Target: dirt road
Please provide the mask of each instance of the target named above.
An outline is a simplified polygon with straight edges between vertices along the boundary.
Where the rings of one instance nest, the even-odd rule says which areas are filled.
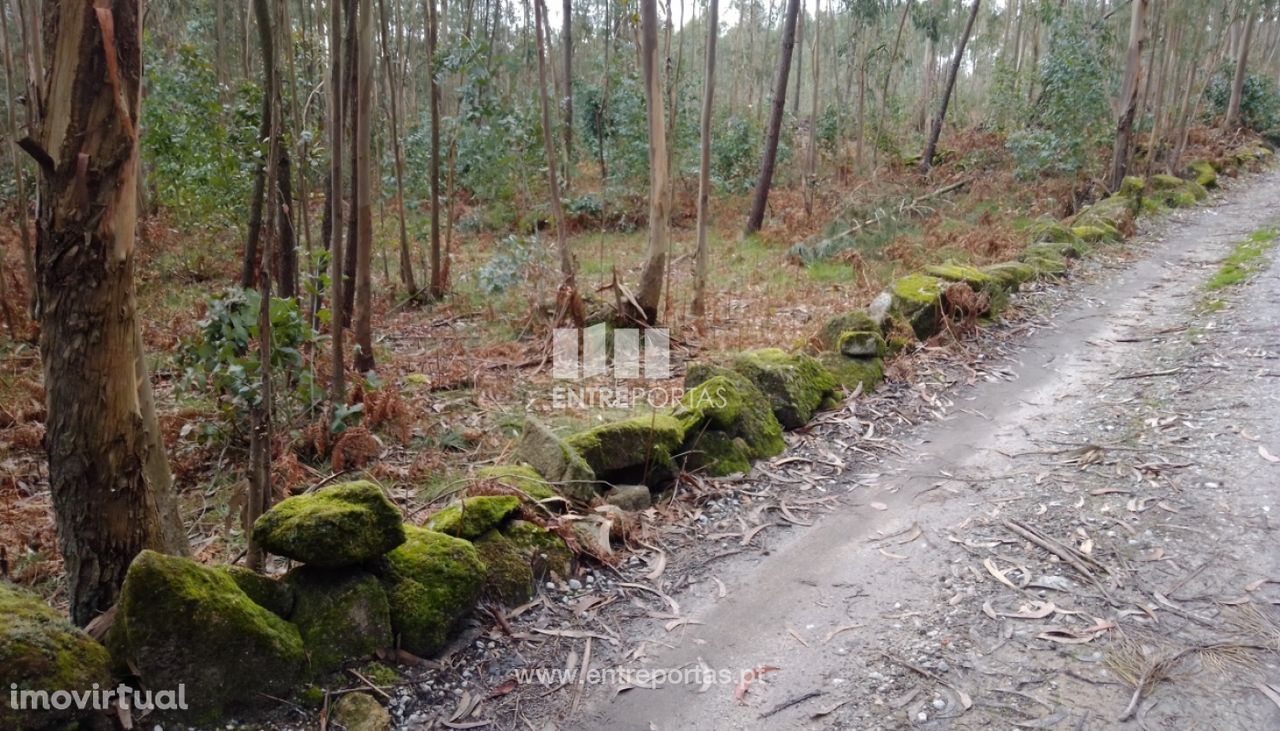
[[[1233,246],[1262,227],[1280,224],[1280,174],[1270,173],[1211,205],[1164,222],[1130,248],[1132,262],[1095,264],[1039,303],[1046,311],[1023,326],[1007,356],[980,357],[968,367],[972,384],[918,395],[938,419],[900,432],[901,456],[876,459],[874,417],[856,404],[834,427],[808,436],[809,447],[841,464],[839,474],[803,485],[791,505],[814,504],[805,496],[837,495],[840,506],[803,527],[746,540],[767,550],[726,556],[667,588],[670,606],[614,625],[622,643],[598,643],[586,667],[654,670],[651,675],[584,679],[573,710],[576,683],[526,708],[534,728],[651,729],[805,728],[860,729],[1275,729],[1280,728],[1280,561],[1273,516],[1280,492],[1280,291],[1280,266],[1273,250],[1264,271],[1208,308],[1204,285]]]

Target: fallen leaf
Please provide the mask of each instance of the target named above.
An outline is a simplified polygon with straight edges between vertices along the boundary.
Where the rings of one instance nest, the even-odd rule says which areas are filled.
[[[843,625],[833,630],[826,635],[823,641],[824,644],[829,643],[833,638],[842,633],[849,630],[861,628],[865,625],[861,624],[849,624],[847,625]]]
[[[868,505],[874,509],[880,511],[886,511],[888,508],[887,504],[880,502],[872,502]]]
[[[749,689],[750,684],[765,674],[781,670],[778,667],[769,665],[761,665],[747,672],[735,688],[735,698],[738,702],[742,702]]]
[[[1280,463],[1280,458],[1272,454],[1263,446],[1259,444],[1258,448],[1258,452],[1261,457],[1271,463]]]

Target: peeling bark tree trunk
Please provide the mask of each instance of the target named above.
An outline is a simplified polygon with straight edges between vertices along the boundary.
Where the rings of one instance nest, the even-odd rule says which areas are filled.
[[[948,77],[937,116],[933,121],[929,139],[926,145],[920,167],[922,173],[926,173],[930,170],[940,134],[954,88],[959,68],[979,10],[980,0],[974,0],[971,11],[948,73]]]
[[[651,325],[656,324],[668,245],[668,199],[666,194],[668,157],[662,90],[658,65],[656,0],[640,0],[641,40],[641,60],[645,87],[649,137],[650,190],[648,249],[636,299],[640,312],[632,314],[638,319]],[[785,75],[781,80],[785,86]]]
[[[447,285],[441,253],[439,218],[440,218],[440,138],[439,134],[440,120],[440,88],[436,77],[435,58],[438,35],[438,19],[435,4],[436,0],[428,0],[427,13],[427,46],[430,101],[430,195],[431,199],[430,250],[431,281],[430,290],[431,299],[441,299],[447,291]]]
[[[1253,28],[1254,24],[1252,11],[1244,17],[1243,35],[1241,41],[1229,99],[1229,104],[1225,120],[1227,130],[1233,130],[1239,127],[1241,123],[1241,111],[1243,88],[1247,70],[1249,51],[1252,40]]]
[[[1125,73],[1121,96],[1121,110],[1117,122],[1111,171],[1109,179],[1109,189],[1114,191],[1118,189],[1127,172],[1132,141],[1133,125],[1137,109],[1137,101],[1141,71],[1141,59],[1145,22],[1148,4],[1148,0],[1134,0],[1131,11],[1130,33]]]
[[[718,0],[709,0],[708,14],[706,18],[707,32],[704,98],[702,107],[699,185],[697,208],[697,241],[695,253],[695,277],[692,304],[692,314],[698,319],[704,318],[706,311],[706,287],[708,250],[707,237],[707,222],[710,181],[711,147],[711,131],[713,112],[718,32]]]
[[[172,535],[176,510],[142,354],[133,283],[138,157],[137,138],[141,61],[139,2],[118,0],[111,7],[47,0],[45,7],[50,53],[37,134],[23,143],[41,167],[36,263],[47,412],[46,429],[50,482],[60,547],[66,566],[71,617],[82,626],[114,602],[130,561],[143,549],[185,551],[185,534]]]
[[[390,134],[396,175],[397,207],[400,246],[399,255],[400,278],[405,285],[410,298],[416,298],[418,294],[418,287],[414,276],[406,227],[403,159],[400,146],[399,101],[400,87],[395,67],[392,61],[389,46],[388,20],[385,0],[379,0],[380,27],[383,65],[387,78],[389,92],[388,99],[391,117],[391,127]]]
[[[572,22],[572,0],[563,0],[563,21],[562,30],[564,85],[564,100],[563,127],[562,131],[565,149],[565,186],[566,190],[571,187],[573,151],[573,106],[572,69],[573,49]]]
[[[770,119],[761,165],[751,209],[745,231],[748,236],[758,232],[762,225],[773,175],[783,116],[792,53],[795,42],[796,25],[800,4],[799,0],[788,0],[782,36],[781,53],[779,59]]]
[[[332,353],[331,364],[331,409],[336,409],[345,404],[344,332],[340,310],[344,294],[342,270],[343,256],[342,156],[343,128],[343,66],[341,61],[343,48],[341,27],[342,15],[342,0],[330,0],[329,44],[330,48],[330,78],[328,104],[328,129],[330,145],[330,171],[327,200],[328,204],[328,237],[330,253],[331,293],[330,320]]]
[[[548,181],[551,205],[555,221],[560,268],[565,285],[570,287],[574,286],[575,268],[568,242],[563,208],[560,197],[559,183],[556,171],[557,162],[547,89],[545,51],[545,9],[541,0],[533,0],[535,19],[535,43],[538,62],[539,95],[540,99],[543,138],[548,170]]]

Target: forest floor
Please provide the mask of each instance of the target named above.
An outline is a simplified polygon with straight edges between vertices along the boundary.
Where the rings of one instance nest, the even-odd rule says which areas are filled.
[[[1280,173],[1271,172],[1208,206],[1158,220],[1144,235],[1077,268],[1070,287],[1049,287],[1018,297],[1019,316],[961,348],[919,352],[912,383],[896,382],[789,436],[791,449],[739,481],[714,484],[675,500],[619,569],[594,569],[572,585],[553,586],[499,623],[480,622],[438,669],[392,692],[391,710],[405,726],[488,722],[495,728],[699,729],[703,728],[960,729],[1256,729],[1280,727],[1280,568],[1273,512],[1280,483],[1280,264],[1273,247],[1258,260],[1260,273],[1235,286],[1230,270],[1245,242],[1275,240]]]

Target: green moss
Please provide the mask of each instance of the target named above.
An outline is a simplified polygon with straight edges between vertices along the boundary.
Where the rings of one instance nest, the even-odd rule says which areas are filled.
[[[1184,182],[1180,177],[1167,174],[1158,174],[1150,176],[1150,184],[1153,191],[1163,191],[1176,190],[1181,188]]]
[[[667,414],[653,413],[602,425],[566,437],[566,443],[583,457],[597,476],[608,482],[634,484],[657,484],[670,479],[674,473],[674,459],[684,438],[686,426],[684,422]]]
[[[516,605],[524,602],[533,596],[535,578],[529,561],[518,549],[516,545],[497,530],[492,530],[477,540],[474,545],[486,568],[483,589],[485,595],[506,605]]]
[[[966,265],[949,262],[942,264],[930,265],[925,267],[925,273],[952,282],[963,282],[969,284],[976,291],[988,288],[996,282],[993,277],[974,267]]]
[[[544,579],[550,571],[559,577],[568,577],[573,567],[574,554],[563,538],[549,530],[531,522],[516,519],[504,528],[503,533],[528,562],[537,580]]]
[[[801,353],[791,354],[775,348],[740,353],[731,360],[732,368],[750,380],[765,396],[778,422],[785,428],[797,428],[806,424],[816,411],[830,402],[836,387],[835,379],[815,358]]]
[[[686,469],[712,476],[723,476],[751,471],[751,448],[743,438],[731,436],[721,431],[708,430],[691,435],[686,450]]]
[[[11,683],[16,683],[19,690],[86,690],[97,684],[103,688],[110,687],[109,657],[105,648],[72,625],[38,596],[0,580],[0,685],[0,693],[8,697]],[[73,709],[37,711],[11,709],[8,702],[0,702],[0,728],[33,728],[60,723],[90,715]]]
[[[1056,277],[1067,273],[1069,268],[1066,258],[1053,256],[1043,252],[1029,254],[1025,253],[1019,257],[1027,264],[1035,268],[1038,276]]]
[[[1274,246],[1280,232],[1273,229],[1263,229],[1252,234],[1249,238],[1235,246],[1230,254],[1224,259],[1215,275],[1206,283],[1205,289],[1212,292],[1230,287],[1242,282],[1265,266],[1264,254]]]
[[[886,350],[886,345],[883,335],[877,330],[874,331],[847,331],[842,333],[834,351],[847,357],[864,358],[883,357]]]
[[[1024,250],[1024,255],[1028,258],[1067,258],[1072,259],[1079,258],[1088,253],[1090,245],[1076,240],[1075,242],[1052,243],[1042,243],[1033,245]]]
[[[367,657],[379,650],[393,646],[388,599],[377,579],[372,575],[356,569],[326,569],[304,566],[291,572],[286,578],[296,594],[296,604],[292,620],[299,630],[314,673],[321,674],[338,669],[347,662]]]
[[[214,719],[227,707],[259,701],[262,693],[284,695],[304,674],[307,661],[298,628],[252,601],[226,573],[183,558],[144,551],[131,564],[121,591],[116,618],[108,641],[116,661],[132,669],[145,687],[172,688],[184,683],[191,711],[187,719],[197,721]]]
[[[326,694],[324,689],[315,685],[308,685],[296,693],[294,697],[298,704],[305,708],[312,710],[318,710],[322,708],[325,700]]]
[[[1125,176],[1116,194],[1124,196],[1131,199],[1137,199],[1141,197],[1145,189],[1146,185],[1145,181],[1140,177],[1136,176]]]
[[[484,479],[492,480],[521,491],[533,499],[539,501],[560,497],[549,482],[530,466],[522,465],[495,465],[482,468],[477,471],[477,477]]]
[[[1033,223],[1029,228],[1032,238],[1032,242],[1053,241],[1068,241],[1074,239],[1074,235],[1069,227],[1056,220],[1040,220]]]
[[[994,278],[1002,289],[1015,290],[1022,284],[1035,278],[1036,274],[1035,268],[1025,262],[1012,261],[993,264],[983,268],[983,272]]]
[[[841,334],[848,331],[861,332],[872,331],[878,331],[879,327],[875,320],[863,310],[854,310],[836,316],[827,321],[820,330],[818,336],[819,341],[824,349],[836,349]]]
[[[401,681],[401,676],[396,670],[382,663],[375,661],[368,663],[360,669],[360,673],[376,685],[385,687],[395,685]]]
[[[688,388],[675,415],[692,414],[697,415],[689,424],[689,434],[702,433],[704,425],[732,437],[742,438],[749,447],[749,458],[765,458],[775,456],[785,450],[781,424],[774,414],[768,399],[750,379],[740,373],[727,369],[719,369],[719,374]],[[686,442],[684,451],[697,445]]]
[[[406,526],[407,541],[386,556],[380,570],[390,609],[392,627],[404,649],[421,656],[432,655],[444,647],[454,624],[474,607],[485,577],[485,568],[474,545],[467,541],[413,526]]]
[[[312,493],[289,498],[279,503],[257,520],[254,526],[254,534],[266,551],[312,565],[333,568],[357,565],[386,553],[404,541],[400,511],[389,501],[377,485],[365,480],[337,485]]]
[[[234,565],[216,567],[216,569],[225,572],[251,600],[280,617],[288,618],[293,610],[295,599],[292,589],[288,583],[258,573],[246,567]]]
[[[919,274],[911,274],[895,281],[890,288],[892,299],[892,312],[907,321],[918,339],[923,340],[935,334],[942,328],[942,295],[946,287],[946,282],[940,278]]]
[[[389,713],[372,695],[362,692],[352,692],[339,695],[331,710],[330,717],[332,724],[346,731],[384,731],[391,727],[392,721]]]
[[[1195,182],[1202,187],[1207,189],[1217,187],[1218,178],[1217,173],[1210,162],[1202,160],[1192,162],[1188,166],[1188,171],[1194,175]]]
[[[426,525],[427,528],[444,534],[470,540],[478,537],[498,526],[505,520],[516,513],[520,508],[520,499],[510,495],[469,497],[450,505],[431,516]]]
[[[1103,222],[1095,224],[1074,226],[1072,230],[1081,240],[1089,243],[1108,242],[1118,242],[1123,238],[1119,230],[1110,223]]]
[[[836,377],[838,383],[847,391],[852,393],[860,384],[863,393],[871,393],[884,379],[883,361],[879,358],[850,358],[837,353],[825,353],[820,356],[822,364]]]

